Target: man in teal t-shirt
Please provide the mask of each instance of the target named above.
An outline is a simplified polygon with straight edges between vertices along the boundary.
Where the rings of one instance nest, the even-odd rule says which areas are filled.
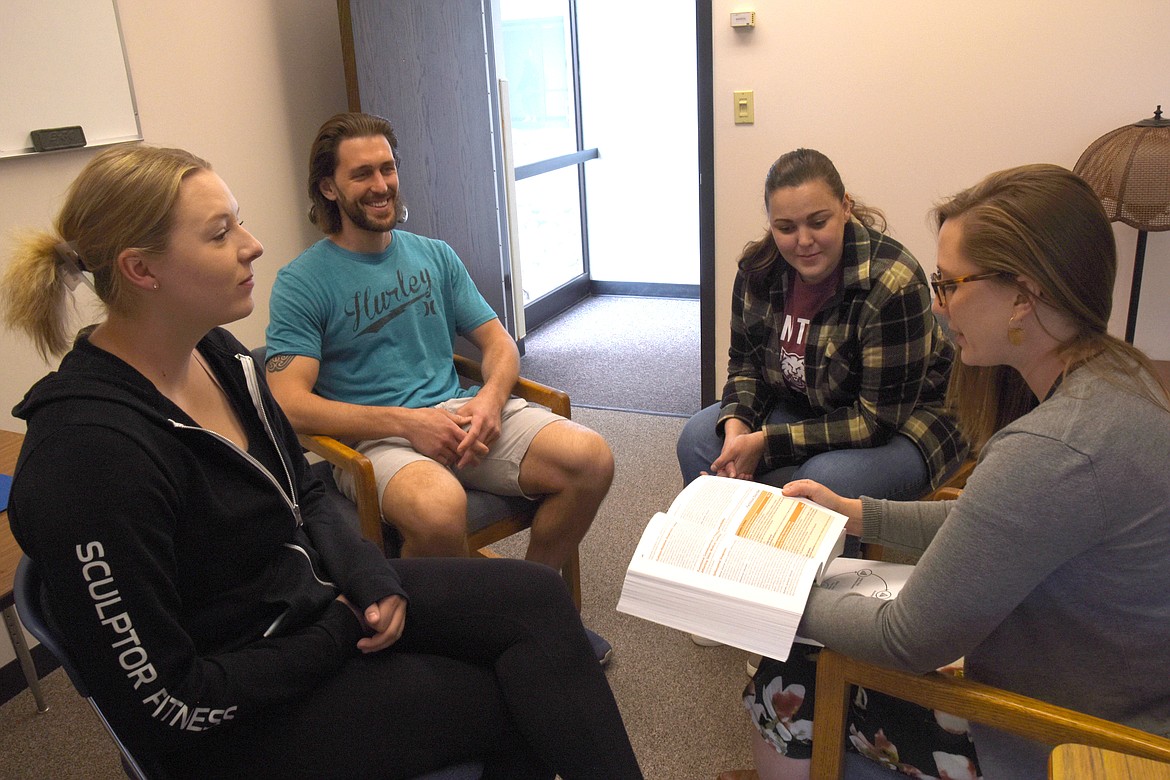
[[[336,436],[367,456],[373,464],[384,517],[403,534],[402,556],[467,555],[465,486],[500,494],[542,497],[533,521],[527,558],[560,569],[585,535],[612,481],[613,457],[605,441],[595,432],[510,395],[520,369],[517,346],[474,285],[461,261],[447,243],[395,229],[404,210],[398,192],[395,134],[389,123],[380,117],[353,113],[336,115],[322,126],[312,148],[310,167],[311,220],[327,235],[278,272],[271,299],[266,362],[270,387],[298,432]],[[461,389],[453,362],[455,335],[463,335],[481,350],[484,381],[480,388]],[[608,658],[608,642],[590,634],[599,657]],[[340,473],[339,487],[352,496],[353,485]]]

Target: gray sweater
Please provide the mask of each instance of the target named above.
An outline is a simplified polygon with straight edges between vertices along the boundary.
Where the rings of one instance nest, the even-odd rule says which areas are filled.
[[[890,602],[814,588],[799,632],[846,654],[896,668],[925,672],[964,656],[969,678],[1163,735],[1170,735],[1170,473],[1170,413],[1082,367],[1070,374],[1048,401],[992,437],[959,500],[951,502],[894,502],[863,499],[863,540],[926,551],[898,598]],[[981,765],[987,779],[1046,777],[1047,749],[971,724]]]

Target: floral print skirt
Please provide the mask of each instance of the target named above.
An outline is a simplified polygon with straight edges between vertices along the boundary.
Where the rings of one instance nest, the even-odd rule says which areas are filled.
[[[889,768],[922,780],[977,780],[980,776],[973,743],[969,737],[965,720],[903,701],[880,693],[854,687],[847,716],[849,739],[847,748]],[[811,752],[813,708],[818,648],[796,644],[787,663],[764,657],[756,674],[744,690],[743,701],[755,725],[768,743],[781,754],[796,759],[810,759]]]

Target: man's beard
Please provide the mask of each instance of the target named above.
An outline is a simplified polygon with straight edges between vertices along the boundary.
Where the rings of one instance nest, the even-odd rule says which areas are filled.
[[[368,214],[360,201],[349,200],[339,193],[337,201],[339,207],[348,217],[355,226],[366,231],[383,233],[393,230],[398,223],[404,221],[406,207],[398,193],[386,196],[392,201],[394,208],[393,214],[385,219],[375,219]]]

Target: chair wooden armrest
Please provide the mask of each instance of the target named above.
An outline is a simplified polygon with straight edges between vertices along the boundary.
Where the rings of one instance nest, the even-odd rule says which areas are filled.
[[[962,492],[962,488],[947,486],[943,486],[932,492],[926,500],[954,500],[958,499]]]
[[[571,419],[571,409],[569,396],[565,392],[520,376],[511,393],[528,401],[545,406],[555,413],[567,419]],[[453,357],[457,373],[475,383],[482,383],[484,380],[481,365],[475,361],[457,354]]]
[[[372,465],[366,457],[348,446],[331,437],[322,435],[300,434],[298,438],[304,449],[317,455],[330,463],[351,473],[355,482],[356,503],[361,532],[363,536],[384,549],[383,527],[376,482]]]
[[[885,693],[930,709],[935,709],[1046,744],[1078,743],[1160,761],[1170,761],[1170,740],[1130,727],[1071,710],[1025,696],[938,672],[920,675],[890,669],[854,659],[826,648],[819,654],[813,733],[811,776],[818,778],[840,778],[843,767],[848,701],[852,684]]]
[[[955,472],[940,487],[924,496],[922,500],[947,500],[956,498],[964,487],[975,466],[975,458],[969,458],[963,462]]]

